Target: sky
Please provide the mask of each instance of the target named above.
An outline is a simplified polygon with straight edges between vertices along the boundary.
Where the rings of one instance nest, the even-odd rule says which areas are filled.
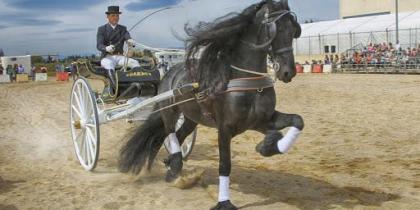
[[[60,56],[98,54],[96,47],[96,29],[107,22],[105,12],[109,5],[118,5],[123,13],[120,17],[120,24],[125,26],[129,29],[144,16],[160,8],[171,6],[175,8],[157,13],[146,20],[133,29],[130,33],[135,40],[146,45],[156,47],[182,47],[183,43],[173,36],[173,32],[182,36],[184,24],[189,23],[193,25],[201,21],[211,21],[230,12],[238,12],[250,5],[259,2],[259,0],[124,0],[0,0],[0,47],[6,55],[36,55],[59,54]],[[318,20],[330,20],[339,18],[339,6],[338,0],[289,0],[290,7],[297,15],[300,22],[311,19]]]

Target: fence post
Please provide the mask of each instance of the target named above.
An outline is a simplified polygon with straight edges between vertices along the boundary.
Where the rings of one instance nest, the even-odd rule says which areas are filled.
[[[409,45],[411,49],[412,47],[412,32],[411,34],[412,31],[410,27],[409,32]]]
[[[318,54],[320,54],[318,55],[323,54],[322,52],[322,48],[321,50],[322,47],[321,44],[322,46],[321,40],[321,36],[322,35],[318,34],[318,43],[319,49]]]
[[[337,35],[337,52],[336,50],[337,54],[340,53],[340,37],[338,32]]]
[[[391,43],[389,41],[389,31],[387,27],[386,30],[386,37],[387,43]]]
[[[309,48],[308,46],[309,52],[309,60],[311,60],[311,35],[310,37],[309,35],[308,40]]]
[[[350,44],[350,50],[353,46],[352,38],[352,34],[350,31],[349,34],[350,38],[349,36]]]

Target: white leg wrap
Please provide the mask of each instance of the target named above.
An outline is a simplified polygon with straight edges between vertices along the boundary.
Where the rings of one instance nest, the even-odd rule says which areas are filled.
[[[230,199],[229,192],[229,177],[227,176],[219,176],[219,192],[218,201],[221,202],[226,201]]]
[[[301,132],[300,130],[294,127],[291,127],[288,131],[286,135],[281,139],[277,142],[278,150],[283,154],[288,152],[288,151],[295,142]]]
[[[173,154],[180,152],[181,152],[181,148],[180,147],[179,142],[176,136],[176,133],[170,133],[168,137],[169,139],[170,153]]]

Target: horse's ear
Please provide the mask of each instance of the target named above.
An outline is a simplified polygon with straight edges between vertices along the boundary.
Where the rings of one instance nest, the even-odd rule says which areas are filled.
[[[257,22],[261,22],[269,12],[269,10],[270,6],[266,5],[264,5],[257,11],[256,16],[256,20]],[[267,3],[268,5],[268,2]]]
[[[287,9],[289,8],[288,0],[281,0],[279,3],[282,8]]]

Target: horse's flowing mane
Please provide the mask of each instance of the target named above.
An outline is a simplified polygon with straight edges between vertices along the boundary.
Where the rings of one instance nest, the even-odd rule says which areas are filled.
[[[212,94],[215,90],[223,89],[230,77],[230,71],[226,70],[227,66],[229,63],[233,48],[237,45],[244,30],[251,24],[257,13],[266,2],[262,0],[262,2],[252,5],[245,9],[240,13],[230,13],[217,19],[212,22],[201,22],[193,28],[187,24],[185,26],[185,31],[188,36],[186,40],[186,67],[191,80],[200,83],[201,88],[205,89],[209,88],[209,90]]]

